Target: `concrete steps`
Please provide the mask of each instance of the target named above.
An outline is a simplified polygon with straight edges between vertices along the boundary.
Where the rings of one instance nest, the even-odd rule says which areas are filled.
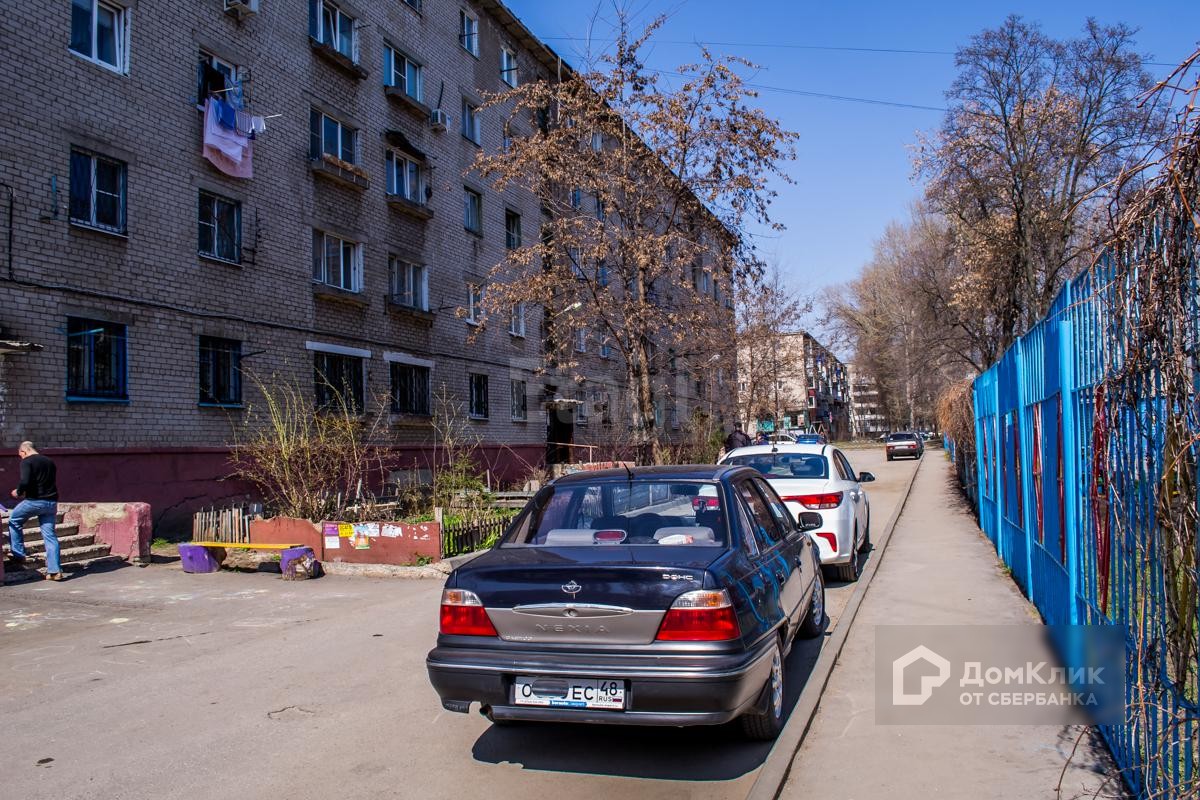
[[[96,542],[93,535],[80,533],[78,524],[64,524],[59,513],[56,532],[60,547],[60,563],[64,571],[77,572],[96,565],[125,561],[121,557],[111,555],[111,546]],[[10,560],[5,563],[5,583],[41,577],[39,571],[46,570],[45,543],[41,536],[39,526],[36,519],[27,520],[23,528],[26,560],[19,565]]]
[[[85,547],[95,544],[94,536],[76,533],[70,534],[63,534],[61,527],[58,539],[61,551],[71,548]],[[45,543],[40,537],[36,539],[25,539],[25,552],[31,556],[38,553],[44,553]]]

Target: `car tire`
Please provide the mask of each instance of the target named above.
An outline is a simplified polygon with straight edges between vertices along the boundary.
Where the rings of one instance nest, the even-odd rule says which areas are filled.
[[[798,629],[797,634],[800,638],[807,639],[818,638],[825,630],[827,622],[825,599],[825,588],[823,574],[819,568],[814,575],[817,584],[814,588],[808,611]]]
[[[743,735],[748,739],[756,741],[771,741],[777,738],[783,727],[784,683],[783,654],[779,641],[775,642],[771,655],[771,671],[763,690],[766,697],[766,709],[762,712],[751,712],[743,715],[740,719]]]
[[[886,460],[889,462],[891,462],[893,460],[893,456],[891,454],[887,454],[886,456]]]
[[[866,522],[866,525],[863,540],[859,547],[859,553],[868,553],[872,548],[870,533],[870,512],[868,507]]]
[[[836,579],[843,582],[852,583],[857,581],[861,574],[862,568],[860,553],[856,549],[852,554],[851,560],[847,564],[835,565],[831,568]]]

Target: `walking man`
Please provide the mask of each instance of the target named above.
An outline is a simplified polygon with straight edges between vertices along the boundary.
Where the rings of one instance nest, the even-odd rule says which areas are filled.
[[[12,491],[12,496],[21,500],[11,512],[9,520],[9,540],[13,558],[18,564],[26,559],[24,544],[23,527],[26,520],[33,517],[38,519],[44,544],[47,569],[46,580],[61,581],[60,549],[55,530],[58,495],[56,481],[56,467],[52,460],[38,453],[31,441],[23,441],[19,447],[18,454],[21,460],[19,486]]]

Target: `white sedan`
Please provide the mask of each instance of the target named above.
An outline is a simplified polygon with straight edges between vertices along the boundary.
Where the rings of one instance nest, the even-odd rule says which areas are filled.
[[[870,511],[867,495],[861,484],[876,480],[870,472],[855,473],[842,451],[829,444],[780,444],[740,447],[725,455],[721,464],[750,466],[758,470],[778,493],[794,517],[805,511],[818,512],[824,524],[811,533],[818,545],[821,561],[836,580],[857,581],[862,567],[860,555],[870,550]]]

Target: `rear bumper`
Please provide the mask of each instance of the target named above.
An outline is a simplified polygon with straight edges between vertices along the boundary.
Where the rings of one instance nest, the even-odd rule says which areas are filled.
[[[769,677],[771,649],[768,642],[751,653],[726,654],[597,656],[577,654],[480,649],[440,646],[429,653],[426,666],[432,684],[446,709],[467,712],[471,703],[478,702],[496,719],[670,726],[717,725],[733,719],[755,706]],[[512,704],[513,680],[515,676],[612,678],[626,681],[626,710],[614,711],[519,706]]]

